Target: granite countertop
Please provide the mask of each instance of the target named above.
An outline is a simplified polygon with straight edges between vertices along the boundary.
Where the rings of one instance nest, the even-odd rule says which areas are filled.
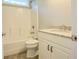
[[[49,34],[56,35],[69,38],[72,38],[72,31],[65,30],[57,29],[41,29],[40,32],[48,33]]]

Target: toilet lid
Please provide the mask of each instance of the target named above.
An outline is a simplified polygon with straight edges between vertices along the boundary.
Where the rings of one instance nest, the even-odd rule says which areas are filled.
[[[26,44],[34,44],[38,43],[38,41],[33,39],[30,40],[30,39],[26,41]]]

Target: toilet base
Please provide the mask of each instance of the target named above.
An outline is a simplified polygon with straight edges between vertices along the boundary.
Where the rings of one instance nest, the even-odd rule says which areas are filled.
[[[32,58],[25,58],[28,59],[38,59],[40,57],[38,55]]]
[[[36,56],[37,56],[37,49],[33,48],[29,49],[31,48],[27,49],[26,57],[28,58],[32,58]]]

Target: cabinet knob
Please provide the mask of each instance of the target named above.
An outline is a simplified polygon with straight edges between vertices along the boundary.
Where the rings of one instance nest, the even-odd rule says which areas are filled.
[[[53,46],[51,46],[51,52],[53,52]]]

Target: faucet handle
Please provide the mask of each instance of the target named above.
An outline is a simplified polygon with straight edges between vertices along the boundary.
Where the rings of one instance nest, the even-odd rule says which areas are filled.
[[[69,31],[73,28],[71,26],[65,25],[61,25],[61,27],[60,28],[65,30],[69,30]]]

